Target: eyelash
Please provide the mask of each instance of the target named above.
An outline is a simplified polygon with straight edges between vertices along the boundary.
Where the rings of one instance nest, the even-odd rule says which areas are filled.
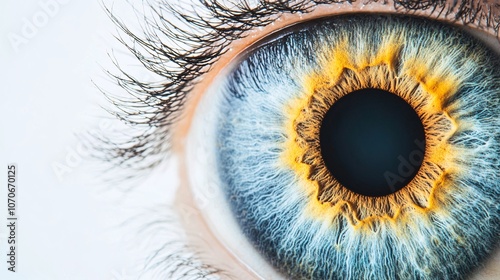
[[[105,7],[106,12],[122,33],[118,39],[137,59],[147,71],[162,80],[152,82],[139,79],[130,74],[113,58],[119,73],[107,72],[125,92],[126,98],[102,91],[115,108],[107,111],[129,126],[130,131],[116,135],[104,135],[99,137],[98,157],[114,165],[137,171],[149,170],[161,163],[170,151],[171,127],[181,118],[186,98],[201,76],[209,71],[214,62],[227,51],[230,44],[234,41],[244,37],[247,31],[270,24],[281,15],[287,13],[309,13],[319,4],[354,2],[346,0],[301,0],[292,4],[286,2],[262,1],[253,7],[246,1],[230,9],[215,0],[199,0],[199,8],[204,10],[189,10],[169,4],[166,0],[160,0],[154,4],[148,4],[154,18],[148,18],[146,13],[135,10],[144,22],[142,34],[133,33],[113,12],[111,8]],[[453,21],[486,29],[491,28],[497,36],[500,28],[500,5],[486,6],[480,0],[470,1],[463,0],[453,6],[447,5],[445,0],[431,1],[405,0],[400,1],[396,0],[394,4],[395,9],[410,13],[422,10],[430,10],[447,16],[456,11],[456,15]],[[190,248],[174,241],[179,250],[175,251],[166,250],[166,246],[173,243],[164,243],[160,249],[155,250],[144,269],[156,274],[170,278],[175,272],[184,271],[183,279],[206,279],[222,272],[214,267],[200,264]],[[152,229],[156,224],[167,225],[173,224],[162,216],[143,228],[144,232]],[[177,16],[176,23],[166,19],[165,14]],[[379,1],[369,0],[365,4]],[[164,208],[162,215],[169,212]]]
[[[105,8],[110,18],[123,33],[118,39],[137,59],[149,73],[161,78],[160,82],[142,81],[128,73],[114,60],[120,74],[108,73],[128,95],[128,99],[103,92],[115,108],[107,110],[130,127],[132,137],[112,137],[100,139],[99,157],[118,166],[138,171],[148,170],[160,164],[168,154],[170,149],[171,127],[181,117],[186,97],[202,75],[209,71],[214,62],[228,50],[228,46],[235,40],[244,38],[247,31],[270,24],[283,13],[309,13],[319,4],[350,3],[356,1],[338,0],[300,0],[291,4],[285,1],[263,1],[253,7],[248,1],[242,1],[238,6],[230,8],[226,7],[216,0],[199,0],[199,7],[189,10],[169,3],[165,0],[160,0],[154,4],[149,4],[154,19],[149,18],[142,12],[143,26],[142,35],[135,34],[116,16],[110,8]],[[407,0],[395,0],[394,5],[395,9],[410,13],[422,10],[430,10],[447,16],[456,11],[453,22],[460,21],[465,25],[473,25],[485,29],[492,28],[498,36],[500,25],[500,5],[489,6],[478,0],[471,1],[463,0],[458,2],[453,6],[447,5],[445,0],[429,1]],[[167,20],[164,14],[176,15],[176,21]],[[365,4],[379,1],[369,0]],[[134,11],[141,16],[141,11]]]
[[[137,215],[126,220],[122,225],[127,227],[127,230],[134,232],[134,237],[130,242],[134,244],[134,248],[139,248],[138,254],[142,251],[148,252],[142,260],[143,264],[138,270],[128,269],[123,272],[128,276],[132,276],[136,279],[182,279],[186,280],[209,279],[218,279],[218,275],[226,275],[226,272],[207,264],[202,263],[199,259],[199,252],[185,244],[186,243],[177,237],[183,234],[174,230],[178,228],[180,223],[174,213],[173,209],[164,204],[159,204],[154,207],[150,207],[142,211]]]

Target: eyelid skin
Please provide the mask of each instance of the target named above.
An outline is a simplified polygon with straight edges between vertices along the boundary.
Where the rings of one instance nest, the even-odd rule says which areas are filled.
[[[247,50],[258,43],[262,39],[291,25],[310,20],[327,16],[362,12],[385,13],[398,13],[392,1],[384,2],[374,2],[366,5],[361,2],[320,5],[313,11],[307,14],[286,14],[277,19],[271,24],[263,28],[251,31],[243,38],[232,43],[228,52],[223,55],[211,66],[211,70],[201,77],[191,92],[185,105],[183,117],[172,130],[174,134],[172,142],[172,150],[180,155],[180,172],[181,184],[176,196],[176,205],[179,210],[189,204],[196,213],[178,212],[182,217],[186,231],[194,234],[188,237],[197,248],[203,248],[210,253],[210,257],[202,255],[202,260],[218,268],[225,270],[231,279],[260,279],[252,271],[230,254],[212,233],[209,226],[204,219],[202,211],[198,208],[188,182],[188,171],[186,167],[189,166],[184,153],[186,140],[189,136],[192,120],[201,99],[214,81],[230,64],[236,60]],[[495,254],[472,279],[496,279],[500,274],[500,252],[498,249]],[[453,13],[446,15],[436,10],[420,10],[411,13],[416,15],[434,18],[450,22],[454,19]],[[498,49],[498,41],[494,30],[491,28],[487,30],[482,30],[480,38],[496,50]]]
[[[195,108],[208,85],[210,85],[223,69],[236,59],[246,50],[270,35],[277,32],[286,27],[303,22],[323,17],[344,14],[365,12],[380,13],[401,13],[401,9],[396,9],[392,1],[371,2],[370,4],[363,4],[363,1],[348,3],[344,2],[340,3],[320,5],[311,12],[306,14],[285,14],[278,18],[271,24],[257,30],[252,30],[244,37],[231,43],[229,50],[223,55],[211,66],[211,70],[203,76],[190,93],[186,104],[184,118],[178,122],[176,127],[174,127],[175,139],[184,139],[189,129],[190,120],[194,111],[188,108]],[[491,47],[499,52],[500,35],[491,27],[486,29],[482,27],[480,32],[477,32],[478,27],[465,26],[455,22],[455,24],[460,26]],[[445,21],[449,23],[454,23],[455,19],[453,14],[446,14],[441,11],[428,9],[426,10],[412,11],[412,15],[427,17]],[[175,147],[179,144],[173,141],[173,150],[180,151]],[[455,2],[452,0],[447,3]]]

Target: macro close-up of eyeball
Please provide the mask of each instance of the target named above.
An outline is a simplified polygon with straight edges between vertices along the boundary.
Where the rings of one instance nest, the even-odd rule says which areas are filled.
[[[1,5],[5,15],[4,92],[1,152],[5,174],[0,206],[6,224],[0,232],[0,253],[7,259],[0,271],[0,279],[268,279],[411,280],[500,279],[500,2],[496,0],[413,1],[409,0],[299,0],[293,1],[253,0],[100,0],[85,4],[64,0],[43,0],[27,5],[11,1]]]

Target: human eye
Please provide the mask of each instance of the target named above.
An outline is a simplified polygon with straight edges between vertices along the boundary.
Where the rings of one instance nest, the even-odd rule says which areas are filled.
[[[113,17],[131,41],[130,48],[148,70],[162,78],[161,82],[142,82],[127,75],[118,80],[138,100],[117,116],[135,125],[145,127],[143,134],[123,148],[123,160],[155,165],[166,151],[179,153],[182,183],[176,205],[189,232],[203,235],[201,260],[238,278],[349,279],[457,279],[467,277],[498,277],[492,255],[497,243],[500,223],[498,157],[500,153],[499,125],[498,23],[498,4],[491,2],[408,1],[356,3],[274,2],[204,2],[196,6],[159,3],[145,20],[144,37],[134,35],[117,17]],[[476,39],[465,28],[476,30],[482,35]],[[165,14],[178,16],[169,20]]]

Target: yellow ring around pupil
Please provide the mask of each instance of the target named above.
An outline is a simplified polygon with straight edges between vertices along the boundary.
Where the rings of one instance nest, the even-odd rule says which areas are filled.
[[[456,161],[457,151],[446,142],[461,126],[449,113],[455,108],[446,101],[455,94],[462,81],[449,67],[446,63],[432,58],[430,50],[423,50],[423,53],[405,54],[405,60],[400,59],[405,49],[403,35],[394,34],[385,38],[376,51],[363,53],[356,53],[355,47],[348,45],[348,39],[341,39],[335,48],[320,51],[320,69],[307,74],[301,82],[303,90],[299,97],[288,103],[285,116],[289,116],[285,124],[289,137],[283,148],[282,160],[286,166],[297,174],[302,192],[308,200],[307,213],[312,219],[321,219],[328,223],[344,219],[356,228],[375,227],[382,222],[399,222],[410,223],[418,217],[410,218],[409,214],[427,216],[428,212],[441,212],[449,197],[450,178],[460,171]],[[426,137],[425,153],[423,163],[414,179],[404,188],[390,195],[379,197],[370,197],[357,194],[340,185],[325,166],[321,156],[319,137],[319,131],[323,117],[334,102],[346,94],[365,88],[374,88],[388,91],[401,97],[411,105],[419,116],[424,126]]]

